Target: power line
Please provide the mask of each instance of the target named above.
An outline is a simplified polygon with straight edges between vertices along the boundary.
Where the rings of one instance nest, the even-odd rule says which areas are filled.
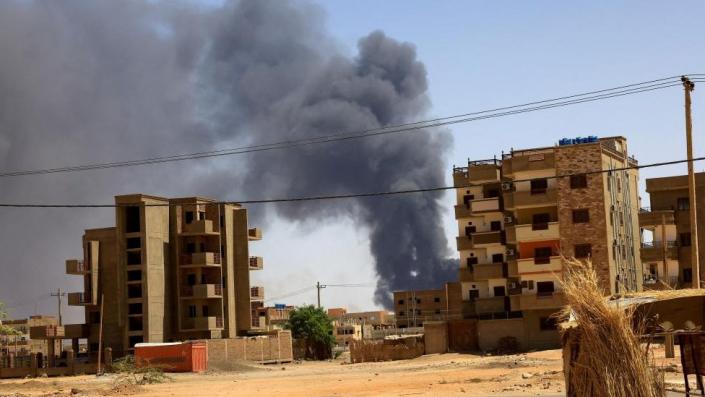
[[[326,200],[373,197],[378,197],[418,193],[436,192],[480,185],[474,184],[468,184],[459,186],[443,186],[424,188],[389,191],[333,195],[309,196],[305,197],[251,200],[233,201],[216,201],[207,204],[214,205],[266,204],[290,202],[319,201]],[[599,174],[638,169],[672,165],[686,163],[690,160],[685,159],[677,160],[600,170],[565,174],[543,177],[546,179],[555,179],[581,175],[588,175]],[[111,208],[131,206],[135,206],[135,204],[38,204],[16,203],[0,203],[0,208]],[[151,204],[143,203],[138,206],[151,207],[165,207],[183,205],[179,203],[159,203]],[[511,181],[514,183],[532,181],[531,177],[526,179],[517,179]],[[693,162],[701,161],[705,160],[705,157],[692,158]]]
[[[383,135],[416,131],[427,128],[432,128],[542,110],[629,95],[668,88],[679,85],[675,80],[678,76],[659,79],[567,96],[457,115],[389,126],[290,141],[283,141],[272,143],[192,153],[118,162],[98,163],[64,167],[31,170],[9,171],[0,173],[0,177],[5,177],[74,172],[99,169],[126,167],[207,158],[290,148]],[[690,76],[705,76],[705,74],[693,74]]]

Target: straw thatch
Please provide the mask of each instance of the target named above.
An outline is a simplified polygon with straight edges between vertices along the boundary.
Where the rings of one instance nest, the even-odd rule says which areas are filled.
[[[570,313],[574,319],[572,326],[563,329],[564,357],[564,366],[568,396],[623,397],[661,397],[665,395],[663,381],[650,365],[647,353],[642,347],[632,325],[632,310],[609,305],[598,286],[598,280],[591,264],[574,260],[567,260],[562,285],[568,305],[566,315]]]

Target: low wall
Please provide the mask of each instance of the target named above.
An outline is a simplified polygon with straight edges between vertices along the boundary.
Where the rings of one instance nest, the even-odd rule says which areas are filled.
[[[416,358],[424,354],[425,349],[423,336],[409,336],[394,339],[376,340],[352,340],[350,346],[351,363],[355,363],[399,360]]]
[[[290,331],[277,331],[268,335],[252,337],[242,337],[223,339],[214,339],[204,340],[208,348],[208,368],[225,370],[234,369],[238,362],[247,361],[261,363],[268,363],[289,362],[293,360],[292,340]]]
[[[478,331],[477,326],[478,320],[474,319],[465,319],[463,320],[452,320],[448,321],[448,349],[452,352],[467,352],[476,351],[479,349],[478,342]]]
[[[35,368],[30,367],[10,368],[0,368],[0,379],[34,377],[47,376],[49,377],[79,375],[86,374],[96,374],[96,363],[76,363],[72,365],[61,367]]]
[[[481,320],[477,322],[478,345],[479,349],[483,351],[488,351],[495,350],[500,339],[504,337],[515,337],[521,350],[528,349],[528,344],[524,320],[522,317],[515,319],[489,320]]]
[[[448,352],[448,329],[447,322],[443,321],[426,321],[424,324],[424,338],[425,354],[435,354]]]

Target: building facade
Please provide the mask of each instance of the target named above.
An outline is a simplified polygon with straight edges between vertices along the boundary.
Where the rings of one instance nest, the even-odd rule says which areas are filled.
[[[393,295],[395,311],[395,320],[397,328],[422,327],[425,321],[433,321],[457,319],[462,318],[460,301],[461,295],[461,284],[457,282],[446,283],[443,288],[436,290],[421,290],[395,291]]]
[[[650,199],[650,208],[642,208],[639,218],[643,239],[641,254],[645,277],[644,282],[647,288],[656,286],[663,283],[672,288],[690,288],[692,284],[692,268],[690,211],[690,202],[686,175],[646,179],[646,189]],[[705,244],[705,173],[696,173],[697,225],[699,248]],[[705,255],[699,255],[701,279],[705,266]]]
[[[32,354],[40,353],[46,357],[49,353],[55,354],[61,353],[61,341],[51,341],[44,339],[34,339],[30,336],[32,327],[53,326],[57,326],[58,322],[57,318],[53,316],[35,315],[26,319],[6,320],[1,324],[17,331],[18,335],[0,335],[0,356],[7,356],[11,354],[18,356],[26,356]]]
[[[628,156],[625,137],[598,138],[587,139],[563,140],[558,146],[521,150],[513,150],[498,159],[468,162],[468,167],[454,168],[453,176],[457,202],[455,216],[458,222],[457,245],[460,257],[459,279],[461,284],[463,317],[495,322],[498,328],[516,329],[517,327],[503,327],[496,321],[505,320],[521,324],[526,337],[521,337],[532,347],[555,346],[559,340],[552,315],[564,304],[560,282],[564,266],[563,257],[590,258],[598,274],[600,285],[606,295],[640,289],[642,277],[638,220],[638,170],[622,168],[637,164],[636,160]]]
[[[262,269],[262,258],[249,256],[248,242],[261,239],[260,229],[248,229],[247,212],[243,207],[233,204],[223,204],[199,197],[170,199],[139,194],[116,197],[116,227],[86,230],[83,238],[84,258],[66,260],[66,273],[83,277],[84,290],[68,294],[69,305],[85,307],[85,324],[68,325],[62,330],[64,339],[88,338],[89,352],[97,352],[101,314],[101,303],[103,303],[103,346],[112,348],[116,355],[124,354],[140,342],[163,342],[193,339],[224,338],[247,334],[251,328],[251,302],[263,299],[263,287],[250,287],[249,271]]]

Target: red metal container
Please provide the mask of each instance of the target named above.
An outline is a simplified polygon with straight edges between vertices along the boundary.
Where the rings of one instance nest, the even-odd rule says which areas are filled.
[[[184,342],[182,343],[140,343],[135,346],[135,359],[137,367],[153,367],[160,368],[165,372],[202,372],[207,370],[208,355],[206,342]]]

